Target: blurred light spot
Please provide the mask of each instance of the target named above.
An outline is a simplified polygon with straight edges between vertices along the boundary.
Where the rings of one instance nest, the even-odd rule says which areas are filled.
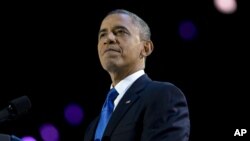
[[[191,40],[196,36],[197,32],[197,30],[194,24],[190,21],[185,21],[181,23],[179,27],[179,33],[181,37],[182,38],[186,40]]]
[[[237,7],[237,4],[235,0],[214,0],[214,4],[218,11],[219,11],[225,14],[230,14],[236,11]]]
[[[79,105],[75,104],[70,104],[67,106],[66,107],[64,111],[64,114],[65,118],[68,122],[70,124],[74,126],[78,125],[82,122],[83,118],[83,111],[82,109]]]
[[[23,141],[36,141],[36,139],[31,136],[26,136],[21,139]]]
[[[40,128],[40,134],[43,140],[46,141],[58,141],[59,139],[59,133],[55,126],[54,126],[51,124],[43,124]]]

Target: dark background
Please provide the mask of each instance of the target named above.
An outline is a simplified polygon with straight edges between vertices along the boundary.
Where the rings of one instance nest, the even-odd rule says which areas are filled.
[[[248,15],[243,1],[238,1],[238,8],[236,12],[229,15],[220,13],[214,6],[212,1],[171,1],[157,2],[115,0],[101,1],[94,0],[93,3],[81,2],[60,2],[56,3],[34,2],[2,4],[1,21],[1,46],[0,107],[4,108],[10,100],[23,95],[28,95],[32,102],[32,108],[29,114],[12,121],[0,125],[0,133],[11,134],[21,137],[25,135],[31,135],[41,141],[38,129],[40,125],[47,122],[53,123],[59,129],[61,141],[82,140],[87,126],[94,117],[98,115],[111,82],[108,74],[102,69],[98,59],[97,50],[97,35],[102,18],[111,10],[118,8],[124,8],[137,14],[145,20],[151,28],[155,49],[152,55],[147,59],[146,72],[153,80],[168,81],[179,87],[186,95],[190,110],[191,128],[191,135],[190,140],[195,141],[208,139],[212,140],[228,138],[238,140],[245,140],[249,133],[244,137],[234,137],[233,135],[236,129],[244,128],[249,130],[249,100],[247,99],[249,83],[249,42],[249,26],[246,22]],[[84,111],[84,121],[78,126],[70,126],[65,120],[63,114],[65,106],[72,102],[80,104]],[[197,28],[197,35],[193,40],[185,41],[178,34],[179,23],[186,20],[192,20]]]

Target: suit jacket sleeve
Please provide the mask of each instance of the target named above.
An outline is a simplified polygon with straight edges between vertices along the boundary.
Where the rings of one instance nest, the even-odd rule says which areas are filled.
[[[161,84],[161,86],[156,88],[153,85],[153,90],[151,94],[146,103],[146,108],[144,117],[143,122],[143,126],[141,140],[144,141],[188,141],[189,137],[190,128],[189,113],[187,103],[183,93],[175,86],[166,82],[165,84]]]

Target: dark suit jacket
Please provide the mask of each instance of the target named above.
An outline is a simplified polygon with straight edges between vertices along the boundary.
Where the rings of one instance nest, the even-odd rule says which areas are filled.
[[[114,111],[104,132],[102,141],[188,141],[189,137],[190,128],[189,113],[187,103],[183,93],[177,87],[170,83],[153,81],[145,74],[136,80],[132,85],[126,92]],[[84,141],[93,141],[99,117],[97,117],[90,125],[86,131]]]

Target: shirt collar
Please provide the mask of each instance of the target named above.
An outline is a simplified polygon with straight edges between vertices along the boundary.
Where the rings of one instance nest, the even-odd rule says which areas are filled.
[[[119,95],[121,94],[123,95],[127,90],[134,82],[135,81],[141,76],[146,73],[143,71],[145,70],[140,70],[128,76],[119,82],[115,87],[115,88],[119,94]],[[112,84],[111,87],[112,88],[113,88]]]

